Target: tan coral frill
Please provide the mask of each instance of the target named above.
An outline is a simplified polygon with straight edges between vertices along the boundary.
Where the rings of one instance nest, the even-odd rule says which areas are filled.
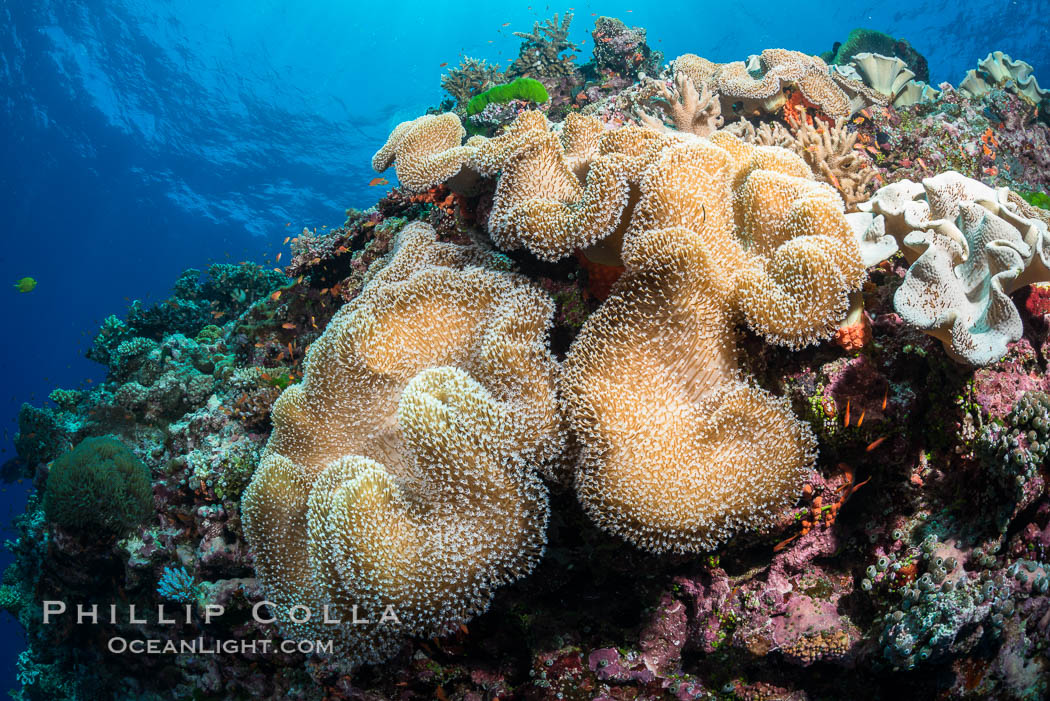
[[[405,635],[443,635],[486,608],[495,589],[526,574],[541,556],[548,511],[547,496],[536,468],[561,452],[560,420],[554,389],[557,367],[545,343],[554,307],[549,297],[519,276],[483,267],[492,257],[478,248],[438,243],[429,225],[412,224],[399,233],[393,258],[356,298],[341,309],[309,351],[303,381],[285,390],[273,409],[274,431],[243,501],[245,531],[254,552],[256,567],[283,632],[288,636],[336,639],[339,652],[355,662],[379,662],[393,654]],[[399,623],[352,625],[354,606],[375,622],[389,605]],[[346,622],[343,626],[321,625],[320,613],[325,605]],[[305,605],[315,614],[311,622],[295,623]]]
[[[788,403],[746,381],[738,369],[734,320],[741,314],[758,335],[795,348],[830,336],[846,313],[849,292],[858,288],[865,274],[852,228],[844,216],[841,200],[830,187],[814,182],[808,167],[798,156],[777,147],[754,147],[722,131],[711,140],[690,140],[666,146],[645,173],[622,252],[626,270],[607,301],[585,324],[563,364],[562,388],[567,415],[583,449],[576,482],[579,498],[596,522],[641,547],[658,552],[689,552],[714,548],[736,532],[770,525],[778,512],[797,498],[804,475],[815,459],[816,441],[809,428],[794,416]]]

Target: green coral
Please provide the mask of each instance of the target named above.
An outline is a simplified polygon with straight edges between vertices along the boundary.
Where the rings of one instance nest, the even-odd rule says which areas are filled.
[[[918,81],[929,82],[928,65],[926,59],[913,48],[906,40],[897,39],[880,31],[858,28],[851,31],[846,40],[821,57],[831,63],[842,66],[848,64],[855,55],[861,53],[874,53],[892,57],[897,57],[904,61],[915,74]]]
[[[1031,205],[1044,209],[1050,210],[1050,196],[1042,192],[1029,192],[1019,191],[1017,194]]]
[[[62,455],[53,462],[48,478],[44,495],[44,510],[48,521],[71,530],[119,535],[125,533],[146,519],[152,511],[152,493],[149,469],[131,451],[113,437],[87,438],[72,450]]]
[[[17,587],[5,584],[0,587],[0,609],[6,610],[16,616],[24,603],[22,592]]]
[[[504,103],[517,99],[530,101],[539,104],[549,101],[549,96],[544,85],[535,79],[527,78],[519,78],[509,83],[495,86],[471,99],[466,108],[467,115],[474,115],[484,110],[486,106],[492,103]]]

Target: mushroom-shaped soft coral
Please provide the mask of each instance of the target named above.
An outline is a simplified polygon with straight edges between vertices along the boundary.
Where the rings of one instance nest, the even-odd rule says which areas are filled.
[[[805,472],[815,458],[815,440],[810,430],[792,414],[789,403],[743,381],[737,367],[735,340],[727,296],[715,282],[718,266],[702,236],[684,227],[646,231],[628,240],[623,253],[627,270],[604,305],[589,318],[565,360],[562,384],[569,420],[583,444],[575,488],[583,506],[600,526],[652,552],[692,552],[716,547],[736,531],[763,527],[798,496]]]
[[[452,112],[438,115],[425,115],[413,120],[401,123],[395,128],[382,148],[373,156],[372,163],[374,170],[381,173],[394,164],[397,176],[402,185],[411,190],[419,192],[449,180],[458,174],[474,151],[474,147],[461,145],[465,132],[458,116]]]
[[[332,321],[309,351],[303,382],[284,391],[273,410],[274,431],[244,500],[245,531],[255,553],[256,566],[285,634],[335,637],[341,652],[356,662],[379,662],[394,652],[405,635],[441,635],[487,607],[494,589],[529,572],[542,550],[547,513],[546,494],[536,470],[561,452],[561,421],[553,389],[557,367],[545,343],[554,307],[548,296],[518,276],[481,267],[488,254],[476,248],[436,242],[433,228],[415,223],[399,233],[392,259]],[[295,622],[297,605],[319,612],[326,604],[347,623],[341,627]],[[371,626],[349,624],[355,604],[374,621],[389,604],[400,621]]]

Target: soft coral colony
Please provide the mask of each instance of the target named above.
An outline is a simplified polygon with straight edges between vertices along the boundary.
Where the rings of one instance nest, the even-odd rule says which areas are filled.
[[[579,67],[568,14],[523,31],[521,54],[506,70],[467,57],[441,80],[451,97],[440,109],[396,126],[371,163],[378,172],[393,168],[401,185],[335,230],[301,232],[283,274],[244,264],[185,274],[167,303],[106,320],[90,354],[110,369],[101,388],[52,392],[53,407],[24,407],[8,478],[32,476],[42,494],[21,518],[0,597],[30,634],[18,667],[22,698],[784,698],[908,693],[922,698],[1045,698],[1050,617],[1050,511],[1044,459],[1050,439],[1050,314],[1047,188],[1050,184],[1047,100],[1029,65],[993,51],[958,85],[929,86],[926,62],[906,41],[860,29],[822,57],[779,48],[722,65],[689,53],[664,66],[642,30],[605,16],[595,20],[592,60]],[[332,652],[231,650],[162,660],[108,654],[96,641],[118,637],[332,641]],[[41,600],[148,607],[168,600],[199,612],[172,626],[130,623],[126,614],[90,629],[42,624]],[[87,474],[98,495],[56,489]],[[211,605],[227,612],[210,622],[199,615]]]

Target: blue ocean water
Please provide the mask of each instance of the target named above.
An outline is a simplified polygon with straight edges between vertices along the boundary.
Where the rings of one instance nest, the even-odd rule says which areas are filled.
[[[398,121],[416,116],[441,100],[442,63],[456,64],[461,54],[505,64],[517,54],[518,39],[511,35],[556,12],[574,11],[573,40],[587,41],[595,15],[609,15],[648,29],[650,44],[670,58],[691,51],[717,61],[735,60],[774,46],[819,54],[856,27],[873,28],[906,39],[929,60],[931,83],[955,83],[989,51],[1000,50],[1031,63],[1044,86],[1050,84],[1050,15],[1046,2],[832,2],[668,3],[567,1],[572,5],[521,2],[484,4],[439,2],[353,3],[318,0],[307,4],[272,0],[166,1],[0,0],[0,211],[4,213],[0,285],[5,332],[1,358],[7,382],[0,396],[0,463],[12,457],[16,413],[24,400],[39,404],[54,387],[76,388],[101,379],[101,370],[83,356],[100,321],[134,299],[164,299],[181,270],[223,261],[272,261],[288,231],[341,224],[346,207],[369,207],[381,193],[369,187],[371,155]],[[0,614],[0,681],[10,686],[22,630],[5,614]],[[8,484],[0,497],[0,516],[5,524],[24,507],[25,487]],[[25,275],[39,280],[36,290],[22,295],[10,285]]]

